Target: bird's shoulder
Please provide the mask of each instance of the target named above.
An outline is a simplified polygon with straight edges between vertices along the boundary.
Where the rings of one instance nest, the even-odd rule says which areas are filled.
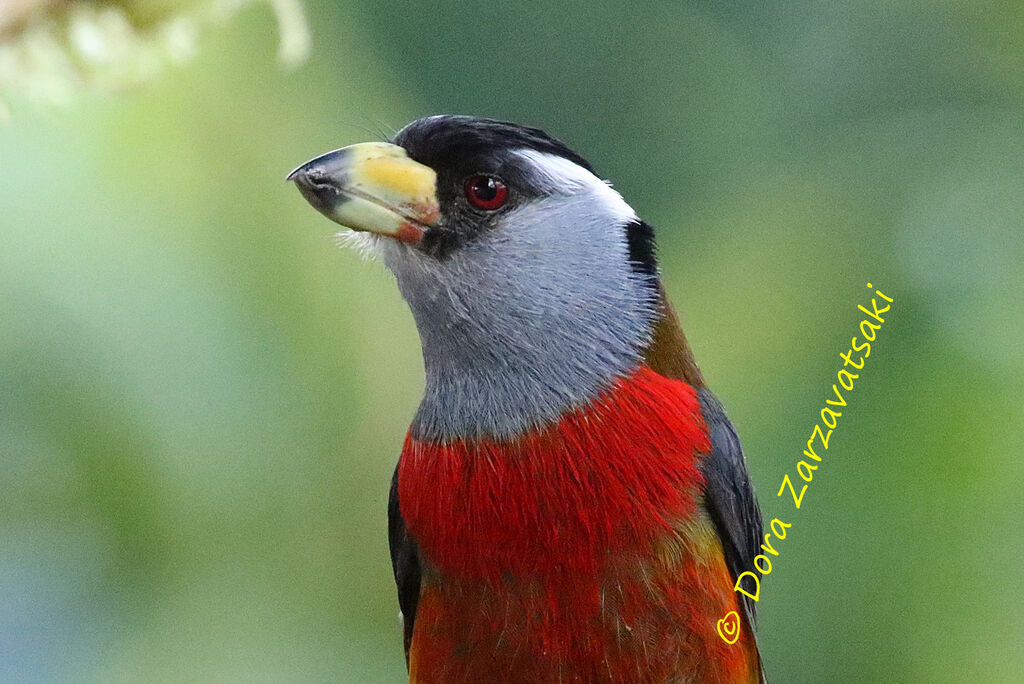
[[[710,445],[708,453],[698,460],[697,466],[704,479],[703,506],[721,541],[722,552],[733,581],[743,572],[751,570],[763,537],[763,522],[739,438],[720,401],[707,387],[679,324],[678,318],[663,289],[659,286],[659,318],[655,325],[652,341],[645,353],[645,361],[656,373],[688,383],[695,389]],[[756,604],[748,596],[743,596],[741,604],[749,627],[753,630],[756,620]]]

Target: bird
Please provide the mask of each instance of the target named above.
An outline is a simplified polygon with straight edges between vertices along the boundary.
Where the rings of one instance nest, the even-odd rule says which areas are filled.
[[[704,379],[662,282],[654,230],[582,156],[540,129],[488,118],[445,114],[416,119],[388,140],[350,145],[314,158],[288,175],[306,200],[389,268],[414,319],[422,349],[425,389],[404,441],[391,484],[388,511],[389,544],[403,627],[409,682],[765,682],[755,629],[755,604],[733,586],[760,551],[762,520],[736,431]],[[732,613],[737,621],[731,640],[720,632],[721,618]]]

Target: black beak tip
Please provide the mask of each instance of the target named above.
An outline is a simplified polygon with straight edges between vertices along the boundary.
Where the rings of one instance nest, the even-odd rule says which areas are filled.
[[[332,173],[343,169],[350,152],[347,148],[342,148],[321,155],[301,165],[295,169],[286,177],[286,181],[297,181],[308,180],[312,177],[318,182],[329,179]]]
[[[319,211],[325,212],[339,201],[339,192],[332,183],[315,180],[320,177],[317,166],[311,166],[314,162],[309,162],[291,172],[286,178],[286,182],[293,182],[305,200]]]

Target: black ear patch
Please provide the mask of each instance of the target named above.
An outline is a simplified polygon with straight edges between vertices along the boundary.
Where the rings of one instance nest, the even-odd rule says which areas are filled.
[[[658,274],[656,251],[656,245],[653,227],[641,220],[636,219],[625,226],[630,264],[635,272],[655,279]]]

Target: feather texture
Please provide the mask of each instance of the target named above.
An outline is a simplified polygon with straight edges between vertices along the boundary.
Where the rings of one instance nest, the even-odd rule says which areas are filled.
[[[716,620],[738,605],[719,539],[701,504],[704,481],[697,463],[711,448],[695,388],[642,366],[582,408],[569,412],[556,423],[505,441],[478,439],[427,443],[408,437],[397,472],[403,522],[419,547],[422,581],[409,658],[413,682],[493,681],[735,681],[758,681],[757,657],[748,629],[739,643],[729,646],[716,636]]]

